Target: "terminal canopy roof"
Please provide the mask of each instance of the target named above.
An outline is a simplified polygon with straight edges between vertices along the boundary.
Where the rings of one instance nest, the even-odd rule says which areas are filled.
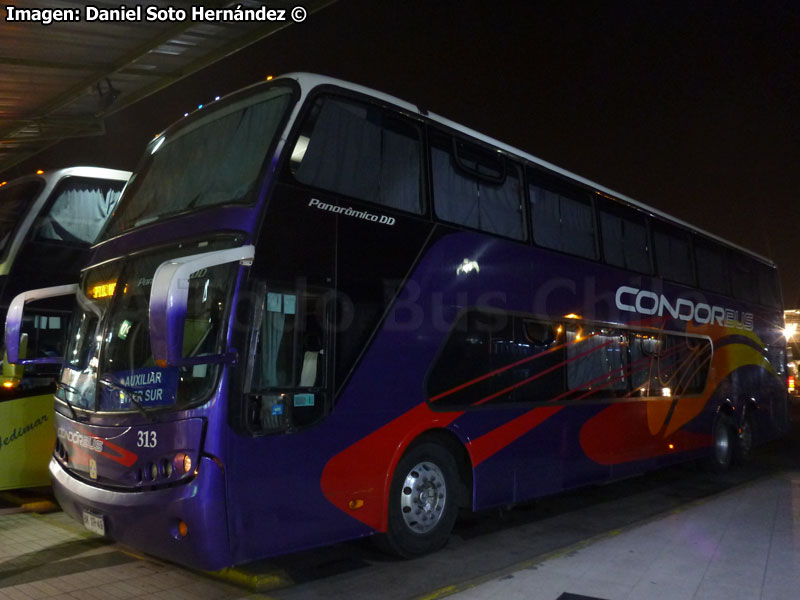
[[[271,0],[267,3],[253,0],[231,2],[216,0],[149,0],[142,2],[67,0],[27,0],[3,3],[25,10],[60,9],[80,11],[81,21],[44,23],[9,21],[7,8],[0,9],[0,173],[65,138],[104,134],[105,117],[293,23],[289,11],[300,3],[310,14],[329,5],[337,0]],[[268,9],[285,10],[285,21],[247,21],[191,20],[191,7],[258,9],[266,5]],[[141,7],[143,20],[109,22],[87,21],[87,6],[108,9]],[[170,6],[188,11],[186,21],[146,21],[147,6],[166,9]]]

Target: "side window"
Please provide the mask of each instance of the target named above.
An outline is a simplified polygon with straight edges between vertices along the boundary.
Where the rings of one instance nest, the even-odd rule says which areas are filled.
[[[435,408],[460,410],[470,406],[475,407],[500,403],[545,401],[560,395],[563,390],[563,377],[560,365],[564,357],[558,342],[558,331],[553,325],[503,314],[472,310],[463,314],[455,324],[451,333],[429,373],[427,381],[428,400]]]
[[[749,303],[755,303],[759,302],[759,285],[755,262],[751,258],[737,253],[733,253],[731,263],[731,284],[734,297]]]
[[[303,183],[351,197],[418,214],[423,212],[421,193],[421,141],[419,129],[408,121],[374,106],[331,97],[318,99],[291,154],[291,169],[296,179]]]
[[[774,308],[782,308],[782,303],[780,293],[780,287],[778,283],[777,270],[765,264],[757,263],[756,268],[758,276],[759,299],[762,304]]]
[[[557,250],[578,256],[593,259],[597,258],[595,227],[591,200],[585,195],[555,188],[551,189],[530,184],[529,190],[533,229],[533,240],[540,246]]]
[[[504,371],[492,375],[496,369],[502,369],[504,361],[515,362],[508,358],[516,352],[513,342],[513,318],[501,313],[488,313],[480,311],[468,311],[461,316],[428,375],[427,386],[429,401],[441,408],[456,408],[483,404],[493,399],[493,395],[506,388]]]
[[[631,376],[635,396],[669,396],[702,393],[705,387],[711,360],[711,346],[709,340],[678,335],[632,332],[630,336]]]
[[[432,144],[431,153],[435,212],[438,218],[447,222],[518,240],[525,240],[525,231],[520,170],[512,163],[501,156],[475,145],[443,136],[437,136]]]
[[[607,264],[647,274],[651,272],[650,252],[647,235],[646,219],[644,215],[634,210],[604,202],[599,209],[600,223],[602,238],[603,256]]]
[[[621,332],[616,330],[584,325],[579,323],[568,323],[566,327],[567,357],[567,386],[573,400],[580,400],[587,397],[598,398],[624,396],[628,393],[627,356],[627,337]]]
[[[427,401],[436,409],[455,410],[513,403],[576,402],[636,397],[660,397],[703,393],[710,367],[712,348],[708,340],[680,335],[611,328],[571,320],[559,323],[470,309],[458,319],[429,372],[426,384]]]
[[[326,408],[327,340],[323,301],[319,295],[273,290],[268,291],[258,312],[260,319],[251,344],[253,359],[249,381],[247,416],[248,427],[255,433],[286,430],[311,424],[323,416]]]
[[[694,285],[694,272],[690,241],[688,233],[678,228],[662,223],[652,221],[653,237],[657,273],[664,278],[671,281],[687,285]]]
[[[61,182],[51,196],[51,203],[47,212],[39,218],[35,227],[34,240],[63,241],[75,243],[90,244],[94,243],[106,221],[115,209],[125,182],[121,181],[116,182],[79,178],[68,178]]]
[[[632,331],[628,336],[628,343],[630,358],[630,372],[631,386],[634,396],[646,396],[661,395],[657,371],[652,370],[654,362],[662,353],[662,340],[656,334]]]
[[[730,279],[728,266],[727,253],[724,248],[707,241],[696,238],[694,246],[697,269],[698,284],[702,289],[712,292],[730,295]]]

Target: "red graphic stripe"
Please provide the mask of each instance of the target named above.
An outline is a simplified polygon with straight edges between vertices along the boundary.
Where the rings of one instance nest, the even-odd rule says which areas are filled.
[[[347,514],[378,531],[386,531],[386,500],[392,475],[397,462],[409,443],[421,434],[431,429],[444,428],[461,416],[464,411],[440,413],[432,411],[426,403],[422,403],[381,427],[332,457],[324,467],[320,483],[321,489],[328,501]],[[350,501],[359,500],[364,504],[358,509],[350,509]]]
[[[84,429],[77,427],[78,430],[90,437],[100,441],[103,445],[103,452],[97,453],[103,456],[126,467],[132,466],[138,459],[138,455],[107,440],[92,434]],[[115,452],[116,454],[106,452],[106,448]]]
[[[563,406],[549,406],[534,409],[517,418],[512,420],[474,440],[469,443],[468,447],[474,466],[476,466],[512,443],[564,408]]]

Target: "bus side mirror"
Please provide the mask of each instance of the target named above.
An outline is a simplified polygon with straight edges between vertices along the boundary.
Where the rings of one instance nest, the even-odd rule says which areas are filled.
[[[254,256],[255,250],[253,244],[241,247],[198,254],[166,261],[157,268],[153,278],[149,306],[149,327],[151,348],[155,362],[159,367],[178,366],[205,363],[231,362],[232,357],[226,354],[187,358],[183,357],[183,339],[188,301],[189,281],[191,274],[203,269],[234,262],[250,265]]]
[[[5,345],[8,362],[15,364],[63,364],[63,358],[41,358],[27,359],[21,358],[20,350],[21,346],[21,326],[25,304],[28,302],[53,297],[75,295],[79,288],[78,284],[70,284],[27,291],[16,296],[12,301],[7,312],[5,332]]]
[[[0,376],[0,384],[6,388],[12,388],[16,387],[24,376],[24,365],[9,362],[8,353],[4,351],[2,370],[2,376]],[[28,333],[22,333],[20,339],[18,353],[20,358],[25,358],[27,354]]]

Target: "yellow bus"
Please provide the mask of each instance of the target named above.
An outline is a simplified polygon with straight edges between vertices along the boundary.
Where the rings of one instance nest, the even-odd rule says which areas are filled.
[[[0,182],[0,315],[4,319],[10,302],[19,292],[33,288],[70,283],[76,279],[88,256],[89,249],[114,209],[130,172],[94,167],[71,167]],[[34,304],[22,324],[21,358],[52,358],[52,364],[12,365],[4,357],[0,379],[0,490],[49,485],[47,465],[54,445],[53,394],[65,343],[66,328],[70,307],[50,300]]]

